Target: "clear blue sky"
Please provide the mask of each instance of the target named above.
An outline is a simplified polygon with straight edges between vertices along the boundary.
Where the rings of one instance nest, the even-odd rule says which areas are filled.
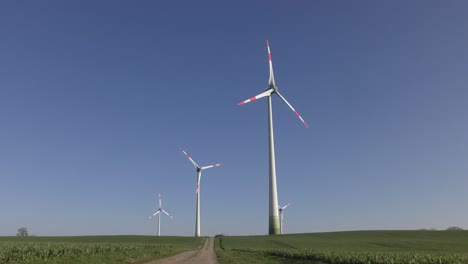
[[[157,193],[162,192],[164,208],[176,217],[174,223],[163,217],[162,234],[193,236],[195,221],[195,198],[196,176],[192,165],[179,150],[181,146],[201,165],[223,163],[221,167],[208,170],[203,174],[201,190],[201,235],[228,234],[266,234],[268,229],[268,184],[267,101],[261,100],[238,108],[237,103],[267,89],[268,65],[265,40],[270,39],[277,85],[282,93],[302,115],[311,127],[307,130],[285,104],[275,97],[273,102],[279,197],[280,204],[295,203],[285,211],[284,231],[288,233],[367,229],[392,229],[445,228],[452,225],[468,228],[468,117],[468,34],[467,1],[424,1],[413,1],[176,1],[2,1],[0,5],[0,235],[15,235],[17,228],[24,226],[36,235],[155,234],[156,224],[145,219],[157,209]]]

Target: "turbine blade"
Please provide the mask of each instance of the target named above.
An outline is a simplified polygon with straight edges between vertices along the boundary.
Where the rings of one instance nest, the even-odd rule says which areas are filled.
[[[270,41],[266,40],[268,53],[269,65],[270,74],[269,81],[269,85],[271,86],[275,86],[274,76],[272,62],[272,55],[271,55],[269,42]]]
[[[150,219],[160,213],[160,210],[158,210],[158,211],[153,214],[154,215],[149,216],[149,220]]]
[[[270,96],[274,90],[272,89],[268,89],[268,90],[255,96],[248,99],[239,103],[238,102],[238,106],[240,106],[250,102],[254,101],[258,99],[266,96]]]
[[[308,129],[309,127],[302,117],[300,115],[286,99],[277,91],[276,90],[276,94],[289,106],[296,115],[303,123]]]
[[[192,163],[197,169],[200,168],[196,162],[194,162],[194,161],[187,152],[185,152],[181,147],[180,149],[185,155]]]
[[[284,209],[283,210],[287,208],[287,207],[291,205],[291,203],[288,203],[288,204],[280,208]]]
[[[170,214],[164,210],[161,211],[163,212],[167,215],[172,219],[174,220],[174,217]]]
[[[214,165],[205,166],[201,168],[203,170],[215,167],[221,166],[221,164],[212,164]]]
[[[162,208],[161,195],[159,192],[159,208]]]

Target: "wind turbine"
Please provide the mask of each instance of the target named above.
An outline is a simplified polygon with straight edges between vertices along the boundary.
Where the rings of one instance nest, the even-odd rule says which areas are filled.
[[[159,192],[159,208],[153,215],[149,216],[149,219],[153,218],[154,216],[158,215],[158,225],[157,236],[160,236],[160,227],[161,219],[160,221],[161,212],[165,213],[167,215],[173,220],[174,218],[173,216],[164,210],[163,211],[162,204],[161,194]]]
[[[242,102],[237,104],[240,106],[263,97],[268,97],[268,118],[269,140],[269,234],[280,234],[280,223],[279,218],[276,177],[275,153],[274,144],[273,126],[272,107],[272,95],[276,94],[286,103],[307,128],[309,128],[307,124],[297,111],[293,107],[279,92],[274,80],[274,76],[272,62],[272,58],[270,50],[269,41],[267,40],[267,44],[269,63],[269,72],[270,70],[269,84],[268,88],[263,92]]]
[[[288,204],[282,207],[281,206],[277,206],[280,208],[278,208],[281,222],[280,225],[280,234],[283,234],[283,215],[284,211],[287,207],[291,205],[291,203],[288,203]]]
[[[195,233],[195,237],[199,237],[200,235],[200,187],[201,175],[202,171],[211,168],[221,166],[221,164],[215,164],[207,166],[201,167],[190,157],[190,155],[181,148],[180,149],[185,155],[192,163],[196,169],[197,173],[197,179],[196,200],[196,218]]]

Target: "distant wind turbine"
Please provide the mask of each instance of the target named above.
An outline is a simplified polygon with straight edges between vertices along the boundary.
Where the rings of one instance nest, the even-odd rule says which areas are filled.
[[[160,236],[160,228],[161,218],[160,220],[161,212],[162,212],[166,214],[168,216],[173,220],[174,220],[174,217],[170,214],[164,210],[163,211],[162,204],[162,200],[160,192],[159,195],[159,208],[153,215],[149,216],[149,219],[153,218],[154,216],[158,215],[158,223],[157,236]]]
[[[185,155],[192,163],[196,169],[197,173],[197,178],[196,199],[196,216],[195,233],[195,237],[199,237],[200,235],[200,187],[201,175],[202,171],[211,168],[221,166],[221,164],[215,164],[207,166],[201,167],[190,157],[190,155],[181,148],[180,149]]]
[[[279,218],[276,176],[275,151],[274,144],[273,126],[272,103],[272,95],[275,94],[288,105],[291,109],[307,128],[309,128],[307,124],[297,111],[293,107],[279,92],[277,86],[275,85],[272,62],[272,58],[270,50],[269,42],[267,39],[267,44],[269,63],[270,76],[269,79],[269,85],[265,92],[261,93],[237,104],[240,106],[263,97],[268,97],[268,118],[269,140],[269,234],[280,234],[280,223]]]
[[[288,204],[282,207],[281,206],[277,206],[279,207],[278,211],[279,209],[280,221],[281,221],[280,226],[280,234],[283,234],[283,217],[284,211],[287,207],[291,205],[291,203],[288,203]]]

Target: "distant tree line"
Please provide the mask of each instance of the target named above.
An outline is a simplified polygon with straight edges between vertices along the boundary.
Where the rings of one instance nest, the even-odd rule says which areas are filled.
[[[465,230],[461,228],[462,227],[454,226],[452,226],[448,228],[447,227],[446,231],[454,231]],[[421,229],[419,230],[432,231],[437,231],[437,229],[436,228],[432,228],[428,229],[426,228]]]
[[[448,228],[445,230],[452,231],[463,230],[463,229],[457,226],[453,226]]]

